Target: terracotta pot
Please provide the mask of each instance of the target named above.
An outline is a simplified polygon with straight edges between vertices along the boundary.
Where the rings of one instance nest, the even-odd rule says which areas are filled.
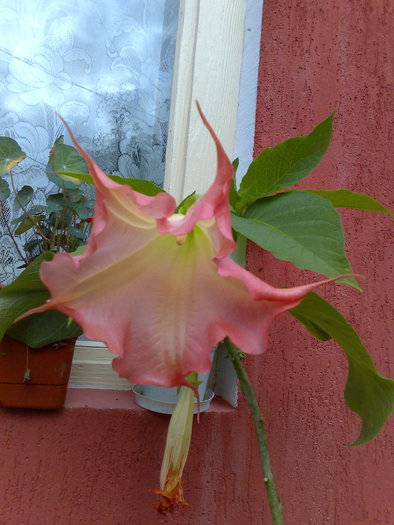
[[[68,340],[58,346],[51,345],[37,349],[33,349],[22,343],[5,336],[0,343],[0,406],[11,408],[55,409],[61,407],[64,403],[76,339]]]

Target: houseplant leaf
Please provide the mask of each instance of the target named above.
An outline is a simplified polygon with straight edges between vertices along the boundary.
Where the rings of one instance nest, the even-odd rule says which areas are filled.
[[[69,323],[69,319],[65,314],[53,310],[37,314],[34,314],[14,324],[7,330],[7,334],[14,339],[24,343],[33,348],[38,348],[67,339],[75,338],[81,335],[82,331],[78,324],[74,322]]]
[[[16,229],[14,234],[19,235],[25,232],[34,227],[40,221],[40,217],[35,217],[29,218],[31,217],[25,217],[21,222],[19,226]]]
[[[107,175],[110,179],[120,184],[124,185],[128,185],[134,190],[145,195],[152,196],[165,191],[163,189],[152,182],[145,179],[127,178],[115,175]],[[73,173],[72,177],[88,183],[93,185],[93,179],[90,174],[80,173]],[[69,175],[69,173],[64,171],[65,172],[59,172],[59,175]]]
[[[262,199],[256,202],[246,210],[245,215],[241,217],[234,214],[231,219],[234,230],[242,234],[280,259],[293,262],[298,268],[310,270],[331,277],[339,275],[353,273],[350,264],[346,257],[344,249],[344,238],[339,215],[329,201],[319,196],[306,192],[289,192]],[[352,278],[347,278],[342,281],[358,288],[356,281]]]
[[[308,135],[292,138],[273,147],[264,149],[252,162],[241,182],[239,191],[240,199],[238,206],[238,211],[242,211],[247,206],[259,199],[275,192],[293,185],[301,180],[313,170],[320,162],[328,147],[331,137],[333,113],[321,123]]]
[[[24,185],[18,192],[16,196],[15,202],[17,203],[20,208],[25,208],[27,204],[29,204],[34,195],[34,191],[32,187],[27,185]]]
[[[26,156],[16,141],[8,137],[2,136],[0,138],[0,175],[4,175],[10,172],[14,166],[21,162]]]
[[[374,438],[378,433],[391,413],[394,400],[394,382],[378,373],[365,347],[352,327],[335,308],[315,293],[311,292],[302,301],[299,305],[289,311],[293,316],[304,324],[311,331],[307,323],[312,323],[336,341],[345,352],[349,365],[349,369],[345,392],[345,400],[350,409],[358,414],[362,420],[362,427],[359,437],[353,445],[360,445]]]
[[[74,184],[80,184],[80,180],[72,176],[73,173],[88,173],[88,169],[85,161],[78,153],[74,147],[60,143],[55,143],[55,144],[50,153],[47,169],[47,174],[53,173],[57,175],[66,182],[70,182]]]
[[[82,333],[80,327],[75,323],[69,323],[69,317],[59,312],[54,312],[49,316],[42,314],[33,315],[26,318],[13,325],[16,318],[33,307],[42,305],[50,296],[46,286],[40,281],[39,272],[41,263],[52,259],[55,254],[47,252],[37,258],[9,285],[0,290],[0,340],[6,333],[13,338],[35,348],[63,340],[69,338],[76,337]]]
[[[7,181],[1,178],[0,179],[0,202],[2,202],[6,200],[10,195],[10,189],[8,184]]]
[[[53,257],[52,253],[47,252],[35,259],[12,283],[0,290],[0,339],[18,316],[34,307],[41,305],[51,296],[46,287],[41,281],[39,275],[39,269],[42,261],[50,261]]]

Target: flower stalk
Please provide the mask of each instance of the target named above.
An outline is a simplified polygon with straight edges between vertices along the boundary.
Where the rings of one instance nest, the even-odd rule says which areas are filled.
[[[264,482],[268,498],[272,519],[273,525],[284,525],[282,510],[282,506],[277,493],[273,476],[269,454],[267,436],[263,418],[251,383],[244,367],[241,362],[241,351],[226,337],[226,342],[230,358],[235,370],[240,383],[240,389],[243,396],[248,405],[254,423],[258,444]]]

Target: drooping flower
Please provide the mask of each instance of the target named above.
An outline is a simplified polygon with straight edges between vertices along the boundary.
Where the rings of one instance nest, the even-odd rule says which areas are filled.
[[[183,495],[182,474],[187,458],[191,439],[193,420],[194,396],[194,392],[191,388],[185,387],[171,417],[168,429],[165,449],[160,476],[160,490],[154,491],[161,496],[161,500],[157,507],[160,512],[165,513],[174,510],[175,506],[179,504],[186,508],[189,506]]]
[[[176,205],[173,197],[164,192],[152,197],[141,194],[108,178],[70,134],[79,152],[86,160],[96,188],[96,203],[92,231],[83,255],[73,256],[68,253],[57,253],[53,260],[42,264],[40,275],[52,295],[47,304],[24,315],[49,309],[58,309],[73,318],[83,329],[86,336],[104,341],[112,352],[119,356],[113,363],[114,370],[134,383],[148,383],[163,386],[187,385],[186,376],[192,372],[206,372],[210,367],[210,349],[227,336],[246,353],[257,354],[266,349],[269,326],[279,314],[297,305],[306,294],[327,281],[286,289],[277,289],[265,283],[228,258],[235,246],[232,235],[229,206],[229,190],[233,174],[232,165],[217,137],[199,108],[201,117],[216,145],[218,162],[216,178],[207,192],[182,215],[174,213]]]

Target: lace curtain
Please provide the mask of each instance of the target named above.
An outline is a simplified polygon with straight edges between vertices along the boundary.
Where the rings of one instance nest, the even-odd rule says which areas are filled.
[[[44,173],[49,151],[58,136],[65,134],[65,142],[70,143],[63,125],[55,113],[62,115],[71,126],[78,140],[105,172],[127,177],[146,178],[160,185],[163,184],[172,73],[179,5],[177,0],[2,0],[0,6],[0,134],[16,139],[28,157],[14,171],[14,177],[19,188],[26,184],[35,187],[35,204],[43,203],[50,187]],[[0,216],[0,283],[6,283],[14,278],[21,260],[5,226],[19,214],[12,197],[3,204]],[[18,240],[21,246],[26,241],[26,237]]]

